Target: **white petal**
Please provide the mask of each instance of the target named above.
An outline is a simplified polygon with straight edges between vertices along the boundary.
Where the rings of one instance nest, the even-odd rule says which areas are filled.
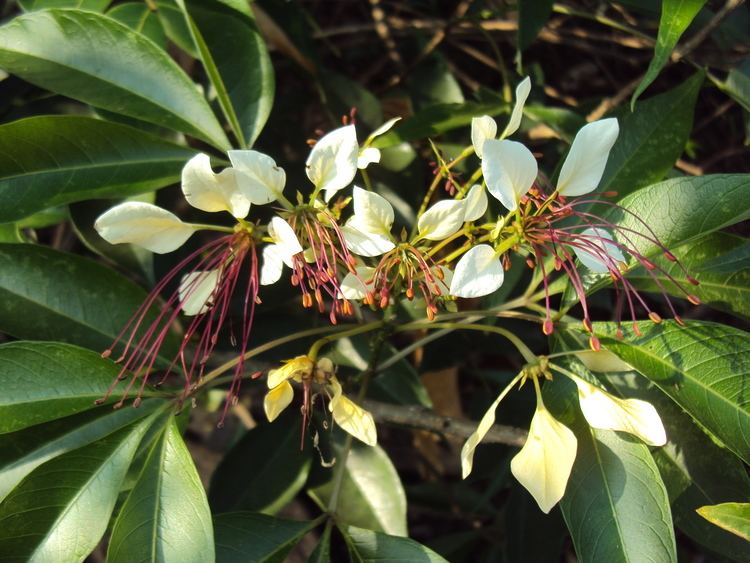
[[[588,369],[595,372],[618,372],[631,371],[635,368],[625,362],[613,353],[604,349],[597,351],[593,351],[589,350],[578,352],[575,355],[584,365]]]
[[[434,204],[421,215],[418,220],[418,231],[420,237],[430,240],[440,240],[444,239],[458,231],[462,226],[464,222],[466,204],[466,200],[443,200]]]
[[[395,244],[390,237],[378,234],[362,231],[352,226],[351,222],[349,222],[341,228],[347,248],[352,252],[360,256],[369,257],[379,256],[395,248]]]
[[[543,512],[548,513],[563,496],[576,455],[577,441],[572,431],[553,417],[542,404],[538,403],[536,411],[530,425],[528,438],[522,449],[511,461],[511,471],[516,478],[532,495]]]
[[[465,199],[466,203],[464,221],[469,222],[480,218],[485,214],[488,204],[488,200],[485,189],[481,185],[475,184],[469,191]]]
[[[275,215],[268,224],[268,230],[269,236],[273,239],[277,246],[282,259],[287,266],[292,267],[292,257],[303,250],[292,227],[283,219]]]
[[[373,276],[375,268],[364,266],[355,267],[356,275],[348,272],[341,282],[341,289],[342,297],[352,300],[356,300],[363,299],[372,288]]]
[[[472,472],[474,452],[476,448],[495,422],[495,412],[500,402],[504,397],[506,393],[501,393],[491,405],[485,413],[479,423],[475,431],[467,440],[461,450],[461,456],[462,478],[465,479]]]
[[[647,444],[654,446],[663,446],[666,442],[666,434],[661,420],[655,408],[650,403],[637,399],[620,399],[577,377],[574,381],[578,387],[580,407],[587,421],[591,427],[626,432],[637,436]]]
[[[182,190],[188,202],[195,208],[209,212],[227,211],[237,218],[243,218],[247,216],[250,206],[250,201],[238,187],[237,178],[238,174],[236,170],[228,168],[217,174],[213,172],[208,155],[201,153],[190,159],[183,169],[182,174]]]
[[[336,192],[348,186],[353,180],[357,170],[357,164],[359,149],[357,142],[355,129],[353,125],[349,125],[334,130],[325,135],[315,144],[306,162],[307,175],[316,188],[325,190],[325,200],[329,201]]]
[[[228,155],[234,169],[242,173],[237,176],[238,187],[252,203],[260,205],[269,203],[278,199],[282,193],[285,185],[286,177],[285,171],[269,156],[254,150],[229,150]]]
[[[538,165],[533,155],[528,148],[519,142],[504,140],[487,140],[484,146],[484,156],[482,162],[482,170],[489,192],[503,204],[508,210],[512,211],[516,209],[518,200],[527,193],[536,179],[538,172]]]
[[[101,215],[96,221],[94,226],[100,236],[112,244],[127,243],[135,244],[153,252],[161,254],[171,252],[182,246],[195,231],[193,226],[182,222],[179,218],[172,213],[152,204],[141,202],[126,202],[112,208]]]
[[[503,139],[511,135],[517,131],[520,125],[522,119],[524,106],[531,89],[531,84],[530,77],[527,77],[517,85],[515,93],[515,103],[509,121],[504,130],[500,138]]]
[[[190,316],[202,314],[209,310],[212,304],[211,299],[219,283],[220,275],[220,269],[204,271],[193,271],[183,276],[179,286],[178,291],[183,313]]]
[[[293,400],[293,389],[291,385],[288,381],[284,381],[269,391],[264,398],[264,409],[269,421],[274,421]]]
[[[284,263],[278,245],[272,244],[263,248],[263,261],[261,269],[260,282],[261,285],[270,285],[275,283],[280,279],[283,269]]]
[[[362,149],[359,153],[357,163],[357,168],[361,169],[365,169],[369,164],[376,163],[380,163],[381,154],[380,150],[376,148],[372,147],[367,147]]]
[[[375,446],[377,442],[377,435],[374,420],[371,414],[357,405],[352,401],[342,394],[341,387],[337,380],[334,377],[331,381],[331,386],[334,390],[333,398],[331,399],[329,407],[332,413],[334,421],[344,430],[368,445]]]
[[[368,140],[369,141],[389,131],[402,117],[396,117],[392,118],[384,123],[369,135]]]
[[[593,272],[598,273],[606,273],[611,269],[617,269],[619,262],[625,261],[625,257],[618,246],[611,242],[613,239],[607,231],[597,228],[590,228],[580,233],[579,237],[583,237],[586,243],[585,248],[573,247],[574,252],[580,261]]]
[[[484,116],[472,118],[471,127],[471,138],[473,147],[475,152],[479,158],[483,158],[483,145],[486,140],[495,138],[497,133],[497,122],[491,117],[486,115]]]
[[[502,284],[504,280],[504,272],[501,262],[490,245],[480,244],[471,249],[461,258],[456,266],[450,288],[450,294],[459,297],[469,298],[487,295],[497,290]]]
[[[574,139],[569,152],[561,168],[557,184],[557,191],[563,196],[576,196],[588,193],[596,189],[601,179],[611,150],[617,138],[619,131],[619,126],[616,118],[609,118],[590,123],[581,128]]]
[[[389,236],[394,219],[394,211],[388,200],[376,193],[362,189],[356,186],[353,189],[353,200],[354,218],[348,222],[355,228],[365,232]]]

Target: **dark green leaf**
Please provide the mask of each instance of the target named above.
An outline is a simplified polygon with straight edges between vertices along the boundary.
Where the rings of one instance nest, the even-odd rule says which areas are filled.
[[[207,73],[217,93],[218,100],[242,147],[251,146],[261,131],[271,110],[274,93],[274,74],[265,44],[258,30],[251,12],[246,2],[232,3],[225,0],[176,0],[186,13],[188,25]]]
[[[535,39],[548,20],[551,13],[554,0],[520,0],[518,3],[518,33],[517,42],[519,51],[524,51]]]
[[[656,78],[669,59],[673,49],[684,32],[705,3],[705,0],[663,0],[658,34],[654,50],[654,56],[651,61],[644,77],[632,96],[631,103],[631,109],[635,106],[635,102],[641,94]]]
[[[380,126],[383,122],[383,114],[380,102],[374,94],[365,88],[358,82],[336,72],[323,69],[319,77],[319,81],[326,95],[326,101],[334,117],[348,114],[353,107],[357,109],[357,120],[363,123],[372,130]]]
[[[24,239],[17,224],[13,223],[4,223],[0,225],[0,243],[20,243],[24,242]]]
[[[53,8],[76,8],[99,12],[103,12],[111,2],[111,0],[19,0],[19,3],[25,11],[29,11]]]
[[[38,467],[20,483],[0,505],[0,553],[13,555],[13,559],[27,561],[82,561],[96,547],[105,531],[123,480],[140,441],[152,419],[147,419],[91,444],[64,454]]]
[[[178,180],[183,166],[195,151],[165,141],[145,132],[126,126],[86,117],[62,116],[44,116],[20,120],[0,127],[0,221],[5,222],[20,219],[42,209],[70,202],[93,198],[123,197],[163,187]]]
[[[187,447],[183,441],[174,419],[170,418],[169,422],[153,446],[138,480],[123,505],[115,522],[109,545],[107,557],[107,562],[160,561],[202,562],[214,560],[214,542],[211,515],[203,486]]]
[[[742,503],[730,502],[712,506],[705,506],[698,509],[698,513],[705,518],[716,525],[750,542],[750,504],[746,503]]]
[[[736,68],[730,70],[726,80],[723,84],[720,84],[720,88],[739,103],[746,111],[750,111],[750,57],[743,64]]]
[[[290,410],[272,423],[264,423],[249,431],[242,438],[225,456],[212,476],[209,497],[214,512],[226,512],[236,510],[248,510],[256,512],[275,513],[292,500],[305,484],[312,462],[312,447],[308,440],[303,450],[300,443],[301,419],[297,409]]]
[[[559,510],[555,509],[549,514],[544,514],[530,495],[521,486],[516,486],[511,489],[507,507],[507,513],[512,514],[512,518],[507,518],[505,522],[505,529],[507,536],[506,552],[508,562],[519,562],[523,561],[545,563],[559,561],[563,548],[563,544],[568,535],[566,527]],[[545,530],[543,540],[538,536],[541,529]]]
[[[346,459],[346,466],[343,477],[336,513],[339,522],[359,526],[400,536],[407,536],[406,513],[406,499],[404,490],[397,472],[384,450],[378,446],[372,447],[354,444]],[[330,498],[333,485],[331,481],[309,492],[322,504],[326,506]],[[336,453],[336,457],[341,457],[340,448]]]
[[[625,114],[620,121],[620,134],[609,156],[604,174],[599,184],[599,191],[615,190],[622,196],[648,185],[663,179],[683,152],[692,128],[694,110],[699,90],[704,79],[704,72],[698,72],[674,89],[641,102],[635,112]]]
[[[23,245],[0,243],[0,330],[19,338],[38,340],[61,340],[101,351],[109,347],[145,299],[146,292],[116,272],[90,259],[37,245]],[[163,347],[163,355],[170,358],[176,351],[176,337],[170,334]],[[147,327],[158,314],[156,306],[144,319],[143,328]]]
[[[743,331],[720,324],[693,321],[683,328],[670,320],[660,324],[640,323],[643,336],[619,340],[605,336],[602,341],[608,348],[652,381],[703,426],[746,462],[750,462],[750,398],[746,390],[750,365],[750,335]],[[595,329],[602,337],[615,331],[611,325],[597,324]]]
[[[296,544],[315,524],[311,522],[303,522],[280,519],[265,515],[248,512],[234,512],[219,515],[214,518],[217,563],[246,563],[250,561],[261,563],[283,563],[286,556]]]
[[[108,16],[124,24],[147,37],[162,48],[166,48],[167,39],[164,30],[158,17],[156,11],[152,11],[146,3],[140,2],[127,2],[122,4],[117,5],[107,12]]]
[[[412,563],[448,563],[445,559],[425,546],[411,539],[387,534],[351,526],[343,530],[353,561],[365,563],[388,561],[402,561]]]
[[[50,10],[29,13],[18,17],[0,29],[0,67],[36,85],[98,107],[185,132],[207,141],[222,149],[227,149],[230,145],[218,121],[192,81],[166,53],[147,38],[110,18],[95,13],[75,10]]]
[[[326,525],[315,549],[308,559],[308,563],[331,563],[331,545],[330,547],[332,525]]]
[[[181,9],[177,5],[175,0],[156,0],[157,14],[167,36],[174,44],[194,58],[198,59],[199,55]]]
[[[0,388],[4,389],[0,397],[0,434],[11,432],[94,408],[94,401],[102,397],[119,373],[119,367],[94,352],[63,343],[17,341],[0,345]]]

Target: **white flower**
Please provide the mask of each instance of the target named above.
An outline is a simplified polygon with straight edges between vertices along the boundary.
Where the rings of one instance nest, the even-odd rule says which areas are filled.
[[[304,251],[291,226],[283,219],[277,216],[272,218],[268,225],[268,233],[274,243],[263,247],[263,261],[261,272],[260,284],[265,286],[279,281],[284,265],[293,268],[293,256]]]
[[[473,147],[478,157],[483,159],[483,149],[485,140],[496,139],[498,129],[496,121],[491,117],[487,115],[473,118],[471,124],[471,138]],[[529,77],[526,77],[517,85],[515,93],[515,103],[509,120],[505,128],[500,136],[500,139],[505,139],[517,131],[520,125],[523,113],[523,109],[531,88],[531,82]]]
[[[359,149],[354,125],[348,125],[329,132],[316,142],[306,162],[307,175],[317,191],[321,190],[325,192],[324,198],[326,202],[330,201],[334,194],[349,185],[353,180],[357,171]]]
[[[218,174],[213,172],[208,155],[201,153],[190,159],[183,169],[182,174],[182,190],[186,199],[193,207],[208,212],[229,211],[235,218],[245,218],[249,212],[251,201],[239,186],[239,177],[242,175],[232,168],[227,168]]]
[[[514,211],[518,207],[518,202],[531,188],[538,174],[538,165],[532,153],[522,144],[518,142],[505,140],[487,140],[484,144],[483,150],[482,171],[489,192],[497,199],[510,211]]]
[[[462,200],[441,200],[434,204],[419,217],[417,226],[419,237],[434,241],[442,240],[457,232],[462,226],[464,222],[466,205],[466,199]]]
[[[497,134],[497,123],[492,117],[486,115],[472,118],[471,127],[471,138],[473,147],[476,154],[479,158],[483,158],[483,147],[486,140],[495,138]]]
[[[618,264],[625,261],[625,258],[619,247],[613,242],[607,242],[614,240],[608,232],[602,229],[596,228],[588,228],[579,235],[577,244],[573,248],[576,255],[581,262],[593,272],[598,273],[606,273],[612,269],[616,269]]]
[[[488,204],[488,200],[485,189],[480,185],[477,184],[472,186],[465,199],[466,203],[464,218],[464,222],[470,222],[480,218],[485,214]]]
[[[480,244],[467,251],[456,265],[450,287],[450,294],[455,296],[468,298],[484,296],[494,292],[501,286],[504,280],[504,269],[492,246],[485,244]]]
[[[179,299],[182,304],[182,312],[187,315],[192,316],[202,314],[209,310],[212,305],[211,299],[220,281],[220,269],[205,271],[193,271],[183,276],[178,291]]]
[[[587,124],[579,130],[574,139],[569,152],[561,168],[555,191],[564,196],[579,196],[590,192],[596,189],[602,177],[611,150],[619,133],[619,126],[616,118],[608,118]]]
[[[238,186],[253,204],[263,205],[278,200],[282,195],[286,179],[285,171],[269,156],[254,150],[229,150],[228,155],[234,169],[241,173],[237,180]]]
[[[391,229],[394,219],[394,212],[390,203],[383,197],[373,192],[355,186],[353,190],[353,204],[354,214],[341,229],[347,246],[352,252],[361,256],[370,257],[381,255],[396,247],[391,234]]]
[[[359,152],[357,167],[360,169],[365,169],[370,163],[380,163],[381,154],[380,150],[374,147],[370,146],[375,139],[389,131],[401,118],[397,117],[391,119],[384,123],[374,131],[368,137]]]

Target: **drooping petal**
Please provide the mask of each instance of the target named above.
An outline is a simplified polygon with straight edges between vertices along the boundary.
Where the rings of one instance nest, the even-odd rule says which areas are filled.
[[[285,220],[275,215],[270,221],[268,225],[268,232],[270,236],[275,242],[282,260],[287,266],[292,267],[292,257],[303,250],[293,229]]]
[[[125,202],[110,209],[101,215],[96,221],[94,226],[101,237],[111,244],[128,243],[135,244],[155,253],[161,254],[171,252],[182,246],[195,231],[193,226],[185,223],[172,213],[155,205],[143,202]]]
[[[228,155],[234,169],[242,173],[237,176],[238,187],[252,203],[260,205],[269,203],[279,199],[285,186],[286,176],[285,171],[269,156],[254,150],[229,150]]]
[[[450,294],[459,297],[469,298],[487,295],[497,290],[502,284],[504,280],[504,271],[501,263],[491,246],[484,244],[480,244],[466,252],[456,265],[450,287]]]
[[[394,210],[388,200],[376,193],[355,186],[353,189],[353,203],[354,215],[348,223],[358,230],[371,233],[389,236],[394,219]]]
[[[616,118],[609,118],[590,123],[581,128],[574,139],[569,152],[561,168],[556,188],[559,194],[566,196],[576,196],[588,193],[596,189],[602,177],[611,150],[619,133],[619,126]]]
[[[443,200],[434,204],[421,215],[418,220],[418,232],[420,237],[426,239],[435,241],[444,239],[455,233],[462,227],[464,220],[466,204],[466,199],[462,200]]]
[[[201,153],[190,159],[183,169],[182,174],[182,190],[187,200],[193,207],[208,212],[229,211],[235,218],[245,218],[250,210],[250,200],[238,187],[238,172],[230,167],[217,174],[213,172],[208,155]]]
[[[486,140],[495,138],[497,134],[497,123],[492,117],[486,115],[472,118],[471,127],[471,138],[473,147],[476,154],[479,158],[483,158],[483,145]]]
[[[212,306],[211,298],[219,282],[220,276],[220,269],[204,271],[194,271],[187,274],[182,277],[178,290],[180,301],[182,305],[182,312],[187,315],[191,316],[205,313]]]
[[[272,244],[264,247],[262,254],[263,259],[261,268],[260,281],[260,285],[271,285],[277,282],[280,278],[283,270],[284,262],[283,257],[278,245]]]
[[[349,125],[334,130],[322,137],[314,146],[306,162],[307,176],[317,189],[325,190],[325,200],[329,201],[336,192],[348,186],[356,176],[359,147],[357,142],[355,129],[353,125]]]
[[[359,153],[357,161],[357,169],[365,169],[369,165],[373,163],[380,163],[381,154],[380,150],[374,147],[364,147]]]
[[[485,189],[481,185],[477,184],[471,187],[465,199],[466,203],[464,219],[465,222],[473,221],[480,218],[485,214],[488,204],[488,200]]]
[[[352,252],[360,256],[369,257],[379,256],[395,248],[395,244],[390,237],[374,233],[370,233],[357,229],[349,222],[341,228],[347,248]]]
[[[613,243],[613,239],[607,231],[597,228],[589,228],[581,233],[580,237],[585,239],[587,243],[586,248],[582,248],[578,245],[572,248],[576,255],[581,262],[594,273],[606,273],[611,269],[616,269],[618,264],[625,261],[625,257],[619,247]]]
[[[359,266],[355,268],[357,274],[347,273],[341,283],[341,289],[342,297],[347,299],[354,300],[363,299],[372,288],[373,276],[375,268],[364,266]]]
[[[531,84],[530,77],[527,77],[518,84],[515,91],[515,103],[509,121],[500,137],[502,139],[508,137],[517,131],[520,125],[522,119],[524,106],[531,89]]]
[[[301,355],[285,361],[280,368],[274,369],[269,371],[267,379],[267,385],[270,389],[274,388],[282,382],[291,379],[300,382],[311,374],[315,366],[314,362],[307,355]]]
[[[284,381],[267,392],[264,399],[264,409],[267,417],[270,422],[274,420],[286,409],[293,399],[293,389],[291,385],[288,381]]]
[[[334,376],[330,383],[333,393],[329,406],[334,420],[341,428],[356,438],[368,445],[373,446],[377,445],[377,435],[375,423],[371,414],[357,405],[352,401],[342,394],[341,385]]]
[[[511,461],[511,470],[516,479],[530,492],[543,512],[548,513],[563,496],[576,455],[577,441],[572,431],[553,417],[539,400],[530,425],[527,441],[520,451]]]
[[[504,140],[487,140],[484,146],[484,154],[482,162],[482,170],[489,192],[503,204],[510,211],[515,210],[519,199],[527,193],[536,179],[538,172],[538,165],[533,155],[528,148],[519,142]]]
[[[666,443],[666,433],[661,420],[655,408],[648,402],[637,399],[624,399],[618,398],[577,377],[574,381],[578,388],[580,407],[589,425],[594,428],[622,431],[635,435],[648,445],[661,446]]]
[[[395,117],[390,119],[384,123],[370,134],[365,144],[367,145],[373,140],[377,137],[382,135],[389,131],[402,117]]]
[[[461,456],[462,478],[464,479],[471,473],[473,466],[473,458],[475,450],[495,422],[495,412],[500,402],[506,394],[502,392],[490,406],[483,416],[473,434],[470,435],[461,450]]]

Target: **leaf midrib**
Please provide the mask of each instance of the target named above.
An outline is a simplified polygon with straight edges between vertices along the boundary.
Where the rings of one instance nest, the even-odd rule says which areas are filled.
[[[5,176],[0,176],[0,183],[21,178],[50,174],[70,172],[85,171],[117,166],[134,166],[146,164],[162,164],[160,163],[172,164],[185,163],[185,158],[176,158],[145,160],[109,161],[90,165],[70,166],[51,168],[38,169],[33,171]],[[185,154],[186,159],[190,154]]]

